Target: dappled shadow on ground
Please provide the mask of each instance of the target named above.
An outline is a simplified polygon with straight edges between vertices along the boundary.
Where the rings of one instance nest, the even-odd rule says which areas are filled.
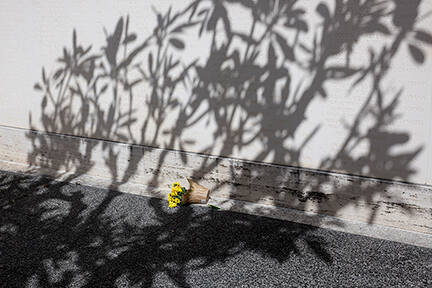
[[[314,228],[286,222],[200,208],[195,211],[189,206],[177,211],[168,211],[160,200],[144,198],[138,201],[136,196],[130,196],[135,204],[128,201],[104,207],[105,200],[120,195],[113,191],[79,191],[87,188],[60,182],[55,182],[49,179],[2,173],[0,186],[1,192],[0,203],[2,211],[0,239],[2,243],[2,276],[6,283],[21,285],[33,282],[43,286],[54,284],[65,286],[73,282],[83,282],[90,287],[99,286],[110,287],[122,276],[126,276],[131,283],[141,283],[149,286],[158,272],[165,272],[175,282],[183,287],[187,286],[185,271],[207,268],[217,262],[223,262],[244,252],[249,251],[268,256],[282,263],[286,261],[292,253],[299,253],[295,243],[299,238],[312,244],[313,252],[325,263],[332,263],[332,258],[322,246],[326,245],[319,236],[307,235],[307,231]]]
[[[401,49],[408,49],[416,65],[423,64],[427,58],[421,46],[432,44],[432,36],[418,27],[420,1],[328,1],[331,5],[323,3],[309,4],[306,10],[301,1],[264,1],[258,0],[206,1],[192,1],[181,11],[155,12],[157,23],[151,35],[139,35],[132,32],[129,16],[118,19],[112,32],[106,32],[106,42],[100,50],[79,43],[78,32],[73,31],[71,48],[65,48],[57,61],[59,66],[49,74],[43,68],[41,80],[33,87],[42,94],[40,120],[34,121],[30,112],[30,127],[35,128],[40,121],[44,131],[182,150],[193,150],[194,141],[182,136],[208,122],[215,124],[211,134],[212,142],[220,145],[199,148],[199,153],[229,156],[248,147],[256,147],[254,160],[301,167],[303,150],[311,142],[322,127],[318,125],[309,132],[301,131],[308,118],[307,111],[315,100],[325,101],[334,95],[327,87],[330,83],[364,91],[364,102],[351,123],[346,124],[346,137],[335,152],[324,159],[318,169],[329,171],[346,171],[358,175],[406,181],[416,172],[412,167],[412,160],[422,151],[421,147],[403,149],[410,139],[410,133],[390,128],[398,116],[397,108],[404,89],[390,94],[383,81],[393,66],[392,60]],[[121,166],[118,153],[109,143],[97,148],[96,142],[66,143],[40,133],[31,133],[27,136],[34,146],[27,159],[32,169],[48,168],[53,171],[74,171],[66,181],[87,173],[96,165],[95,150],[103,151],[104,163],[109,169],[111,178],[110,192],[85,217],[80,214],[87,209],[82,193],[63,194],[58,192],[63,183],[50,184],[39,194],[42,182],[31,182],[31,191],[4,184],[2,214],[9,210],[26,210],[22,218],[15,221],[31,221],[24,227],[39,227],[33,236],[10,233],[2,234],[22,245],[43,245],[45,237],[54,237],[45,244],[56,243],[50,258],[33,256],[28,268],[22,270],[24,280],[29,282],[34,275],[47,283],[53,280],[43,278],[52,265],[60,265],[65,257],[84,259],[71,269],[102,273],[112,286],[119,275],[128,274],[134,282],[151,281],[160,268],[179,284],[185,285],[184,266],[193,260],[202,261],[203,265],[226,258],[247,249],[255,249],[280,261],[286,261],[295,250],[295,239],[307,236],[306,227],[283,230],[272,224],[262,226],[260,220],[243,216],[215,224],[220,214],[209,212],[196,217],[189,208],[166,212],[157,201],[151,203],[157,224],[144,227],[130,226],[125,234],[113,230],[104,214],[119,194],[114,191],[134,176],[144,156],[131,155],[126,167]],[[318,201],[314,195],[324,186],[332,185],[331,179],[321,178],[302,187],[301,183],[293,193],[299,198],[283,205],[303,210],[307,202],[314,202],[319,213],[334,215],[344,207],[369,201],[388,192],[382,184],[361,189],[350,185],[334,187],[332,197]],[[230,185],[240,182],[242,178],[254,183],[262,199],[270,195],[261,185],[262,169],[245,173],[232,170]],[[187,39],[190,34],[210,41],[207,50],[196,59],[185,60],[181,53],[189,49]],[[64,216],[44,219],[46,201],[68,202]],[[332,257],[320,239],[304,240],[325,263],[331,263]],[[229,14],[233,4],[250,18],[250,26],[240,31]],[[192,177],[200,178],[211,172],[219,163],[210,157],[192,172]],[[122,270],[122,263],[131,263],[149,254],[153,255],[140,270]],[[380,37],[369,48],[358,44],[372,35]],[[157,162],[157,170],[166,165],[168,152],[162,152]],[[97,255],[105,255],[113,249],[119,255],[111,260],[104,256],[99,263]],[[79,273],[67,272],[60,278],[65,284]],[[147,185],[157,187],[161,180],[157,172]],[[346,192],[356,189],[357,197],[337,198]],[[226,234],[204,233],[216,225]],[[223,241],[229,234],[228,230],[237,236],[233,243]],[[3,218],[2,228],[17,225],[11,220]],[[54,236],[63,229],[73,240]],[[373,223],[376,209],[370,209],[369,223]],[[313,14],[318,23],[310,23],[306,14]],[[195,250],[191,245],[199,241],[204,248]],[[80,250],[73,249],[78,241],[84,241]],[[286,184],[283,179],[278,185],[282,189]],[[93,244],[99,237],[103,244]],[[169,253],[170,249],[180,249],[175,253]],[[261,240],[273,245],[262,245]],[[22,195],[19,202],[12,202]]]
[[[0,208],[3,214],[0,220],[1,267],[0,280],[5,287],[45,287],[53,285],[63,287],[70,285],[77,287],[165,287],[218,286],[222,285],[258,287],[277,285],[332,285],[337,282],[342,285],[365,284],[401,285],[408,282],[416,286],[431,284],[432,280],[427,267],[430,262],[431,250],[336,232],[329,231],[289,222],[223,211],[211,210],[205,207],[185,207],[178,211],[168,210],[163,200],[153,199],[54,181],[40,177],[13,174],[1,172]],[[105,201],[114,196],[119,196],[107,206]],[[385,255],[380,252],[381,248],[393,252]]]

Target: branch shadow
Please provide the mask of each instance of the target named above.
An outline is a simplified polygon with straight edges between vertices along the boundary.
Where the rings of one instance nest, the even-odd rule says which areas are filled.
[[[27,136],[34,148],[28,156],[30,170],[49,169],[60,174],[73,171],[63,182],[24,176],[2,176],[1,191],[2,226],[1,239],[11,245],[7,256],[10,272],[22,275],[13,282],[21,286],[35,277],[41,284],[66,286],[82,276],[87,286],[95,287],[102,278],[105,286],[114,286],[117,280],[126,275],[131,282],[149,286],[158,272],[165,272],[178,286],[189,287],[184,271],[196,260],[198,267],[205,267],[245,251],[259,252],[282,262],[289,261],[291,253],[298,253],[296,239],[303,239],[319,259],[331,266],[333,259],[323,239],[307,234],[315,228],[208,209],[196,214],[190,206],[169,212],[159,200],[148,200],[155,223],[144,225],[133,224],[117,227],[107,212],[120,195],[116,190],[136,174],[145,154],[136,155],[131,149],[126,169],[120,168],[122,160],[113,145],[89,141],[77,144],[46,136],[53,133],[128,143],[186,151],[195,143],[182,135],[213,120],[212,143],[222,143],[203,148],[199,153],[227,156],[253,145],[261,147],[253,161],[300,167],[304,149],[322,127],[318,124],[298,147],[290,144],[295,139],[299,139],[302,126],[307,120],[307,111],[313,101],[333,97],[326,87],[328,83],[348,83],[352,90],[365,84],[369,91],[352,124],[347,124],[347,136],[335,154],[323,160],[319,168],[324,171],[338,171],[390,180],[407,181],[417,172],[409,166],[421,152],[422,147],[398,153],[390,151],[409,142],[410,133],[392,130],[392,124],[397,118],[397,108],[404,89],[390,96],[383,87],[383,81],[392,67],[392,60],[399,50],[407,48],[416,64],[424,64],[426,56],[422,46],[432,44],[432,35],[416,26],[421,1],[334,1],[333,6],[323,2],[314,6],[314,12],[306,11],[299,1],[238,0],[214,1],[194,0],[181,11],[155,12],[157,24],[152,33],[142,40],[130,30],[130,17],[120,17],[111,33],[106,32],[106,43],[98,52],[90,45],[79,44],[77,32],[73,31],[71,48],[64,47],[57,70],[49,74],[42,68],[41,80],[33,87],[42,94],[40,122],[47,133],[29,132]],[[277,187],[267,187],[265,182],[273,181],[258,168],[247,171],[239,168],[230,170],[229,179],[213,189],[219,189],[228,184],[240,189],[260,191],[256,200],[272,198],[278,205],[305,211],[307,203],[314,203],[318,214],[335,215],[346,206],[373,202],[374,197],[386,195],[386,184],[361,188],[356,184],[333,187],[331,196],[320,193],[321,187],[335,184],[322,177],[309,183],[292,184],[293,179],[283,180]],[[86,194],[78,189],[68,192],[66,183],[92,170],[101,156],[111,175],[110,189],[96,202],[85,200]],[[188,33],[195,33],[199,39],[206,37],[211,40],[207,57],[184,62],[182,55],[188,44],[184,39]],[[361,54],[368,60],[356,65],[352,55],[359,52],[357,44],[363,39],[376,34],[387,40]],[[236,29],[229,12],[234,4],[250,16],[250,26],[247,32]],[[190,176],[202,180],[217,167],[219,161],[209,157]],[[158,172],[168,160],[166,151],[161,153],[149,186],[158,187],[161,182]],[[316,27],[307,22],[306,12],[316,13],[320,20]],[[34,251],[24,260],[19,252],[22,247]],[[293,71],[301,71],[306,76],[297,84]],[[374,223],[377,209],[370,207],[369,223]],[[287,191],[289,196],[278,202],[274,196]],[[73,267],[61,268],[65,259],[72,259]],[[369,147],[360,155],[354,153],[360,145]],[[139,85],[147,85],[146,95],[140,95]],[[186,99],[178,97],[181,88],[187,91]],[[139,115],[139,107],[147,107],[147,115]],[[37,129],[30,112],[29,120],[31,129]],[[168,116],[176,115],[174,123],[168,123]],[[334,59],[344,59],[335,64]]]

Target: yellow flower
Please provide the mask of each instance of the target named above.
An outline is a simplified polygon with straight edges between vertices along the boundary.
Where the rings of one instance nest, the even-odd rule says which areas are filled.
[[[171,192],[168,195],[169,206],[170,208],[177,207],[181,202],[181,196],[184,194],[183,191],[182,187],[179,182],[175,182],[173,185]]]

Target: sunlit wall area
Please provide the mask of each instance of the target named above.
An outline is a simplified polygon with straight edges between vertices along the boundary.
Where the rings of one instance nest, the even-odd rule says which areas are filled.
[[[425,184],[432,184],[431,150],[432,84],[432,3],[426,0],[358,1],[206,0],[183,1],[165,0],[133,1],[50,1],[3,0],[0,4],[0,126],[35,130],[227,157]],[[63,149],[58,144],[27,134],[34,151],[28,161],[38,161],[38,148]],[[112,152],[108,149],[104,151],[109,159]]]

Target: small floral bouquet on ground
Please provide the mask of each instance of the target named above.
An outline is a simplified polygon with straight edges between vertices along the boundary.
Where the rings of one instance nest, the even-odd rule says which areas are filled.
[[[184,204],[183,197],[187,192],[188,191],[184,188],[186,187],[182,187],[179,182],[175,182],[171,191],[168,196],[169,206],[171,208],[177,207],[178,206]]]
[[[191,178],[186,178],[189,183],[190,187],[191,188],[187,189],[181,186],[179,182],[175,182],[171,191],[168,195],[169,207],[172,208],[183,205],[188,204],[207,204],[209,197],[209,189],[195,182]]]

